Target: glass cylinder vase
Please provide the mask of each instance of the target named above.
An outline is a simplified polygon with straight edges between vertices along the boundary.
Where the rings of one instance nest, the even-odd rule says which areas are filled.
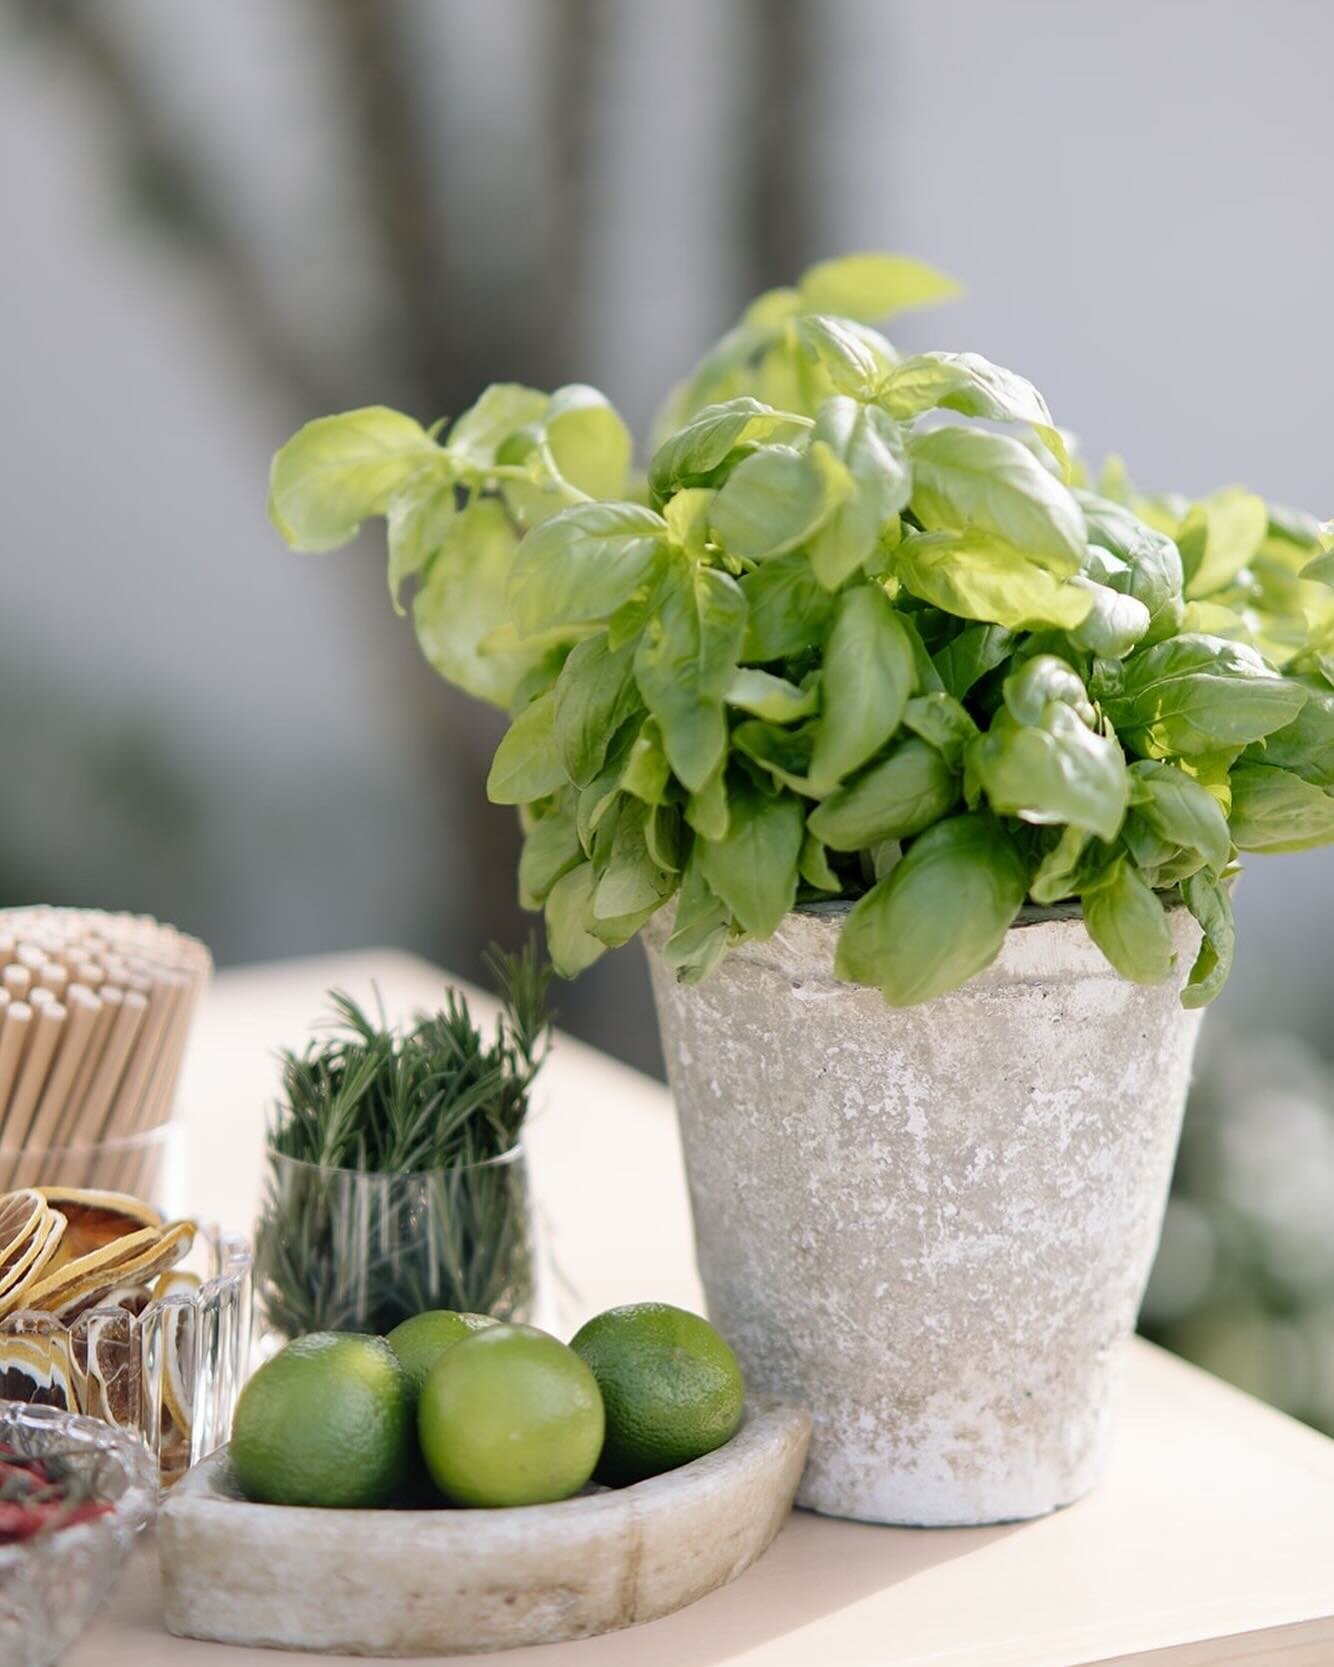
[[[416,1172],[373,1173],[316,1165],[271,1151],[266,1195],[256,1230],[256,1273],[262,1310],[273,1333],[286,1340],[313,1331],[352,1331],[382,1335],[406,1318],[430,1309],[451,1309],[526,1321],[533,1317],[536,1299],[536,1238],[525,1151],[518,1145],[505,1154],[480,1163]]]

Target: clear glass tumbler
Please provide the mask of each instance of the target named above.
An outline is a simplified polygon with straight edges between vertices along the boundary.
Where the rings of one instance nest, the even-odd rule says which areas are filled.
[[[261,1305],[272,1331],[285,1339],[320,1330],[385,1333],[404,1319],[429,1309],[455,1309],[526,1321],[533,1317],[536,1298],[536,1236],[525,1153],[520,1147],[481,1163],[417,1172],[372,1173],[320,1166],[270,1152],[267,1191],[256,1231],[256,1279]]]

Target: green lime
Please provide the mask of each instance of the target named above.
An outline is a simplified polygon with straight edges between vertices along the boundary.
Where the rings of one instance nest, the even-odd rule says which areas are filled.
[[[411,1402],[415,1410],[428,1374],[444,1352],[476,1330],[494,1325],[495,1321],[488,1316],[464,1312],[439,1310],[421,1313],[401,1323],[388,1333],[385,1340],[395,1352],[408,1379]]]
[[[616,1307],[586,1322],[569,1345],[588,1364],[602,1392],[606,1415],[606,1442],[596,1470],[597,1479],[611,1486],[627,1485],[676,1467],[724,1445],[737,1430],[743,1410],[744,1384],[735,1355],[723,1337],[704,1318],[668,1304],[650,1302]]]
[[[426,1467],[440,1491],[455,1504],[487,1507],[535,1504],[563,1499],[579,1491],[590,1478],[601,1448],[604,1428],[603,1408],[596,1381],[582,1361],[556,1338],[527,1325],[500,1324],[479,1330],[447,1350],[429,1374],[418,1408],[418,1434]]]
[[[372,1507],[387,1504],[400,1491],[414,1463],[411,1405],[406,1377],[394,1352],[383,1339],[351,1334],[314,1333],[293,1341],[254,1374],[239,1397],[233,1420],[230,1457],[238,1485],[248,1499],[274,1504],[334,1507]]]

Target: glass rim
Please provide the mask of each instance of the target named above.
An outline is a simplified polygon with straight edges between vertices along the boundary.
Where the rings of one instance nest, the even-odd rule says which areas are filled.
[[[0,1146],[0,1160],[35,1162],[68,1158],[86,1159],[106,1154],[116,1155],[143,1152],[165,1145],[182,1134],[184,1123],[174,1119],[145,1130],[96,1141],[40,1147],[21,1146],[9,1147]]]
[[[503,1153],[474,1162],[412,1170],[363,1170],[347,1166],[322,1164],[291,1156],[266,1144],[265,1158],[272,1165],[282,1165],[294,1170],[304,1170],[329,1177],[348,1176],[364,1182],[426,1182],[435,1177],[456,1175],[479,1170],[505,1167],[527,1159],[526,1146],[521,1138]]]

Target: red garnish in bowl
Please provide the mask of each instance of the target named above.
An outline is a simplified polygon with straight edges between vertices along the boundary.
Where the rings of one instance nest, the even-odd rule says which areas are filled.
[[[85,1481],[62,1464],[60,1453],[49,1453],[40,1458],[24,1456],[8,1445],[0,1444],[0,1545],[22,1542],[40,1533],[58,1530],[93,1520],[113,1510],[110,1503],[93,1499]]]

